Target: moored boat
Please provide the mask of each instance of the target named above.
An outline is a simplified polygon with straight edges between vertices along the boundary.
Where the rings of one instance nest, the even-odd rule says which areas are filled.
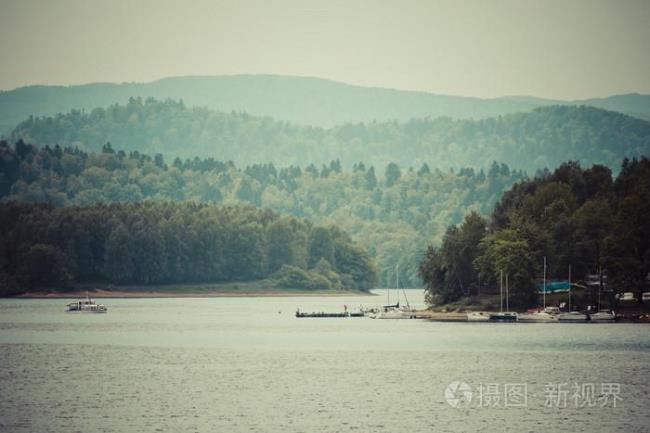
[[[561,322],[585,322],[589,319],[588,318],[587,314],[576,311],[571,311],[573,312],[568,312],[560,313],[558,319]]]
[[[501,312],[497,313],[490,313],[489,316],[489,321],[504,322],[510,322],[517,321],[518,319],[518,314],[515,312]]]
[[[503,290],[503,272],[500,272],[500,311],[498,312],[487,313],[490,321],[495,322],[512,322],[517,321],[518,315],[516,312],[509,312],[509,293],[508,274],[505,275],[506,279],[505,294],[506,310],[504,313],[503,308],[504,293]]]
[[[102,304],[96,304],[96,302],[90,298],[88,294],[85,299],[78,299],[77,301],[66,304],[66,312],[78,312],[101,313],[107,313],[107,307]]]
[[[544,311],[539,311],[537,312],[532,312],[522,313],[518,315],[518,321],[529,322],[553,322],[558,320],[558,315],[554,314]]]
[[[609,323],[613,322],[616,318],[616,316],[614,312],[607,310],[601,310],[601,311],[589,315],[589,320],[593,322],[602,322]]]
[[[404,287],[402,291],[406,302],[406,306],[400,306],[399,297],[400,292],[399,279],[399,267],[396,266],[395,274],[396,276],[396,281],[395,290],[397,291],[398,299],[397,303],[390,305],[390,286],[387,291],[387,305],[384,306],[379,310],[369,315],[370,318],[377,319],[412,319],[416,318],[416,311],[409,304]]]
[[[467,320],[471,322],[480,322],[489,321],[490,319],[490,313],[484,312],[467,312]]]

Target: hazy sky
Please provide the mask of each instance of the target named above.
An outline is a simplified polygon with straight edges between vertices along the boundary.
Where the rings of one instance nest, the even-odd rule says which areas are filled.
[[[354,1],[350,0],[292,1],[192,1],[0,0],[0,90],[31,84],[75,84],[102,81],[150,81],[169,76],[267,73],[322,77],[356,84],[485,97],[522,94],[567,99],[635,92],[650,93],[650,0],[470,1]]]

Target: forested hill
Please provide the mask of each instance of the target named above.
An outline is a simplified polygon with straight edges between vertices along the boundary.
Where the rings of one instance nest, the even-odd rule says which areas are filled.
[[[574,163],[566,163],[551,173],[522,181],[506,192],[496,206],[489,222],[476,214],[468,214],[460,226],[452,226],[447,230],[441,246],[430,247],[420,269],[427,286],[428,299],[432,302],[440,301],[445,302],[454,301],[463,296],[480,293],[480,285],[498,286],[501,272],[510,276],[510,293],[521,308],[533,305],[537,302],[535,281],[543,275],[543,257],[546,257],[548,279],[564,279],[569,277],[569,265],[573,281],[584,282],[586,275],[604,271],[609,286],[615,293],[634,291],[639,298],[647,283],[650,265],[650,158],[635,160],[624,160],[619,175],[614,178],[608,168],[599,165],[585,169]],[[612,296],[603,294],[611,301],[616,301]],[[585,300],[593,305],[594,299]]]
[[[99,151],[106,142],[111,142],[114,148],[183,158],[210,157],[225,161],[232,160],[240,165],[268,162],[283,166],[310,163],[322,164],[339,158],[348,168],[355,160],[382,167],[392,161],[403,167],[418,167],[424,163],[444,169],[452,167],[486,167],[493,159],[533,173],[538,169],[555,167],[567,160],[579,161],[585,165],[603,164],[616,169],[623,157],[637,157],[650,153],[650,122],[593,107],[553,106],[538,108],[530,112],[480,120],[454,120],[450,118],[416,119],[403,123],[394,122],[346,124],[328,129],[300,126],[245,114],[216,112],[198,108],[189,108],[181,102],[133,99],[127,104],[94,109],[89,112],[74,111],[67,114],[41,118],[30,118],[17,126],[10,138],[13,142],[20,138],[43,145],[75,146],[91,151]]]
[[[381,286],[395,283],[394,269],[399,265],[401,283],[411,286],[421,286],[417,274],[417,262],[428,242],[439,242],[447,226],[459,222],[465,213],[472,210],[487,214],[506,189],[525,174],[502,164],[493,163],[487,171],[462,168],[451,172],[431,169],[426,165],[410,170],[392,163],[385,167],[376,167],[357,162],[351,170],[344,170],[336,159],[325,166],[297,166],[278,168],[271,164],[258,164],[239,169],[233,164],[210,159],[195,159],[167,161],[161,156],[150,156],[135,152],[128,153],[105,146],[101,153],[88,153],[73,149],[63,149],[58,146],[39,148],[18,141],[15,146],[0,141],[0,198],[4,201],[50,203],[57,206],[89,206],[100,203],[190,201],[196,203],[251,204],[298,217],[306,217],[318,224],[335,225],[344,230],[377,261]]]
[[[574,105],[590,105],[648,119],[650,115],[650,96],[634,94],[576,101],[549,100],[531,97],[509,97],[485,99],[356,86],[324,79],[271,75],[236,75],[232,76],[196,76],[168,78],[149,83],[130,83],[116,84],[104,83],[70,86],[30,86],[0,93],[0,134],[6,134],[17,124],[29,116],[49,116],[75,109],[92,109],[117,103],[125,104],[131,96],[152,97],[159,99],[182,99],[190,106],[202,106],[216,110],[227,111],[236,110],[306,125],[329,127],[340,124],[379,121],[406,121],[412,118],[432,117],[473,118],[477,119],[527,111],[540,106],[561,104]]]
[[[185,203],[145,203],[56,208],[45,205],[11,203],[0,206],[0,295],[6,295],[30,289],[70,287],[73,283],[96,282],[119,284],[209,283],[267,279],[267,283],[282,289],[292,288],[317,290],[340,289],[372,289],[376,283],[375,270],[365,252],[353,244],[347,235],[335,228],[317,227],[306,221],[247,206],[234,207]]]

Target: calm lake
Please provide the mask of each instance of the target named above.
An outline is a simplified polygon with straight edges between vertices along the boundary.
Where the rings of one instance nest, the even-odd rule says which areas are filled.
[[[104,315],[64,313],[65,299],[0,299],[0,432],[350,432],[463,432],[468,431],[557,432],[650,432],[650,326],[634,324],[603,324],[437,323],[420,320],[324,319],[295,319],[296,307],[306,311],[342,311],[345,303],[350,309],[383,304],[386,292],[374,297],[183,298],[179,299],[101,299],[110,311]],[[410,302],[419,308],[424,305],[421,291],[408,291]]]

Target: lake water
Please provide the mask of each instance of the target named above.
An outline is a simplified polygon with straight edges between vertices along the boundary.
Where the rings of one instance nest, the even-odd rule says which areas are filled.
[[[298,307],[306,311],[342,311],[344,303],[351,307],[378,305],[385,301],[383,297],[316,297],[164,299],[107,299],[108,315],[64,314],[65,300],[2,299],[0,305],[0,432],[463,432],[467,431],[558,432],[650,432],[650,326],[627,324],[533,324],[437,323],[420,320],[324,319],[296,319],[293,314]],[[409,291],[410,302],[422,307],[422,292]]]

